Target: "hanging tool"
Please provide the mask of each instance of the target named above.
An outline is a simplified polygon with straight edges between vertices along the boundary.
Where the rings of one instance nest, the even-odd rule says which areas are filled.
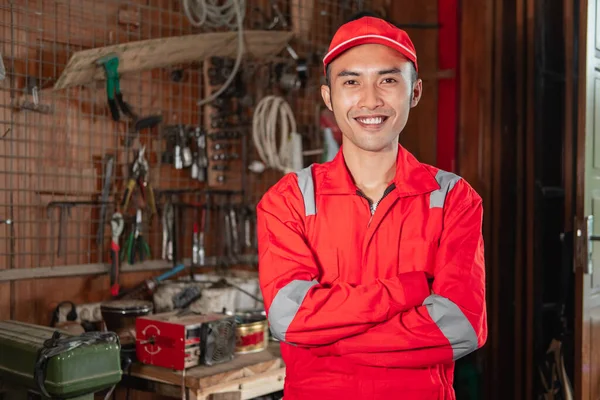
[[[105,225],[107,204],[110,193],[111,183],[113,170],[114,160],[114,156],[110,154],[105,156],[104,163],[104,180],[101,197],[102,204],[100,212],[100,217],[99,224],[96,241],[98,246],[102,247],[104,240],[104,231]]]
[[[144,155],[145,151],[145,146],[142,146],[139,151],[136,159],[131,167],[130,177],[127,183],[121,204],[123,213],[127,211],[127,210],[132,193],[136,186],[139,186],[142,197],[149,208],[150,212],[150,219],[157,212],[156,207],[154,193],[152,186],[149,182],[148,177],[149,167]]]
[[[120,266],[119,253],[120,251],[119,238],[123,231],[124,227],[124,220],[122,214],[116,211],[111,218],[111,234],[112,238],[111,245],[111,260],[112,262],[110,276],[111,296],[115,297],[120,293],[119,279]]]
[[[76,205],[70,202],[50,202],[47,207],[47,214],[50,219],[50,212],[51,208],[55,207],[59,208],[59,219],[57,253],[58,258],[62,256],[66,253],[66,243],[65,234],[67,221],[71,214],[71,209]]]
[[[30,76],[26,76],[26,86],[24,89],[24,96],[16,98],[12,105],[14,109],[18,111],[23,110],[27,110],[43,114],[51,114],[55,111],[52,106],[48,104],[41,104],[39,97],[39,93],[40,91],[37,78]],[[31,94],[33,101],[29,101],[28,97]]]
[[[74,207],[80,205],[101,205],[106,203],[98,201],[52,201],[54,202],[49,202],[46,208],[48,218],[50,218],[50,213],[52,208],[59,208],[59,222],[58,237],[57,256],[63,256],[66,252],[66,241],[64,236],[66,228],[67,221],[70,216],[70,210]]]
[[[6,72],[2,56],[0,53],[0,81],[5,79],[6,73]]]
[[[229,211],[229,221],[231,225],[230,229],[231,235],[231,251],[234,256],[238,256],[240,253],[239,230],[238,229],[238,219],[235,207],[231,204]]]
[[[162,259],[172,261],[173,259],[173,250],[174,228],[174,211],[172,202],[169,199],[165,204],[163,210],[162,220],[163,234],[162,255]]]
[[[206,169],[208,166],[208,160],[206,150],[206,135],[198,126],[194,131],[194,136],[196,140],[196,151],[194,155],[194,159],[191,170],[191,177],[199,181],[204,182],[206,179]]]
[[[198,266],[205,266],[205,242],[206,220],[206,214],[207,212],[206,207],[203,207],[201,213],[201,218],[199,234],[198,247]]]
[[[137,208],[136,214],[136,218],[131,232],[128,238],[124,249],[121,253],[121,261],[123,261],[126,257],[130,265],[134,264],[136,260],[143,261],[151,255],[148,244],[143,236],[142,229],[142,210]]]
[[[286,74],[280,69],[277,73],[279,80],[282,86],[287,89],[293,89],[304,88],[308,80],[308,69],[307,60],[298,56],[297,52],[287,43],[286,50],[295,62],[295,76]],[[288,29],[289,25],[285,17],[275,2],[271,1],[271,7],[276,17],[272,21],[265,25],[263,29],[268,30],[274,30],[280,23],[284,31]]]
[[[134,113],[132,108],[128,103],[124,101],[120,86],[120,77],[118,72],[119,64],[119,56],[115,53],[109,53],[96,61],[96,65],[102,67],[105,73],[106,81],[107,98],[112,118],[116,122],[120,121],[120,110],[133,121],[133,129],[136,134],[142,130],[151,128],[162,122],[162,116],[158,115],[140,118]],[[128,134],[126,141],[126,147],[129,147],[132,137]]]
[[[161,115],[153,115],[139,119],[135,118],[137,119],[130,125],[130,129],[126,135],[125,146],[128,150],[134,140],[139,138],[139,133],[143,130],[147,129],[151,129],[157,126],[161,123],[163,119]]]
[[[193,226],[192,243],[192,267],[194,267],[198,265],[199,261],[199,227],[198,222],[194,222]]]
[[[118,122],[120,119],[120,113],[119,109],[133,120],[137,120],[137,116],[133,112],[131,106],[124,101],[123,98],[120,87],[120,79],[118,71],[119,63],[119,56],[115,53],[110,53],[101,58],[96,61],[96,64],[104,69],[106,81],[107,98],[113,120]]]

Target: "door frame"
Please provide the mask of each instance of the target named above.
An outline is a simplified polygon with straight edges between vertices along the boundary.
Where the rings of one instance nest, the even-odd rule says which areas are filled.
[[[578,49],[572,48],[568,55],[575,62],[573,68],[577,68],[577,78],[571,79],[573,98],[576,102],[571,113],[572,126],[565,129],[570,129],[572,151],[568,153],[573,155],[571,160],[565,160],[576,172],[572,180],[573,184],[572,197],[572,212],[576,218],[574,229],[581,229],[585,212],[585,174],[586,112],[586,102],[588,94],[586,86],[587,66],[587,51],[588,43],[587,39],[588,17],[588,0],[568,0],[574,13],[578,13],[579,20],[578,35]],[[576,399],[589,399],[591,395],[590,366],[591,359],[589,317],[584,310],[585,282],[585,264],[587,260],[586,249],[578,238],[574,235],[575,303],[575,367],[573,384]],[[579,9],[575,8],[579,2]],[[574,26],[571,31],[575,32]]]

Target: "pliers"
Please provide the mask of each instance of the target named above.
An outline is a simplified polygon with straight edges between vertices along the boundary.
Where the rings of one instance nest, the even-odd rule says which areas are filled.
[[[123,212],[126,212],[133,191],[136,185],[139,185],[142,197],[150,209],[150,217],[157,213],[156,208],[154,193],[152,186],[149,182],[148,177],[148,172],[149,168],[148,163],[144,156],[145,150],[145,146],[142,146],[138,152],[137,158],[132,165],[129,179],[126,186],[121,205]]]
[[[125,245],[126,253],[121,252],[121,258],[122,262],[127,256],[128,263],[131,265],[135,264],[136,254],[139,261],[143,261],[151,255],[149,245],[145,240],[142,233],[142,210],[137,208],[136,215],[136,219],[130,234]]]

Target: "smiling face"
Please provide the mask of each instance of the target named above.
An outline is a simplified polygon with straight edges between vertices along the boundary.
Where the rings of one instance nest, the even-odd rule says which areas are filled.
[[[407,123],[410,108],[416,106],[420,98],[422,90],[422,80],[414,80],[414,65],[397,51],[379,44],[365,44],[353,48],[343,53],[330,64],[330,86],[322,85],[321,92],[324,102],[335,115],[336,121],[343,134],[343,144],[346,150],[377,152],[389,150],[398,144],[398,136]]]

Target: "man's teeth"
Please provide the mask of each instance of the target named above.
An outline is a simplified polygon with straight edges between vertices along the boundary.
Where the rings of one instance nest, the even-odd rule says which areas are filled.
[[[383,123],[384,118],[382,117],[371,117],[369,118],[357,118],[358,121],[364,124],[372,124],[374,125]]]

